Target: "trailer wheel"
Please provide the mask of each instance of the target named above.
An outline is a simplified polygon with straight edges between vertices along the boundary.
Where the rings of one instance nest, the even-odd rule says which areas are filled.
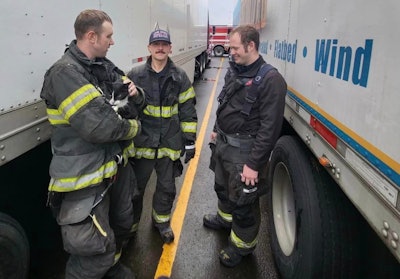
[[[224,56],[223,55],[225,52],[225,50],[223,46],[216,46],[215,48],[214,46],[213,52],[214,50],[214,55],[218,57]]]
[[[23,229],[18,223],[18,222],[6,214],[0,213],[0,278],[15,279],[27,278],[29,266],[29,243]]]
[[[354,209],[342,192],[338,190],[336,185],[328,174],[318,163],[313,156],[299,140],[290,136],[283,136],[278,141],[273,151],[269,167],[268,179],[272,189],[269,193],[269,229],[271,236],[271,247],[276,265],[283,278],[357,278],[359,265],[357,227],[357,222],[354,218]]]

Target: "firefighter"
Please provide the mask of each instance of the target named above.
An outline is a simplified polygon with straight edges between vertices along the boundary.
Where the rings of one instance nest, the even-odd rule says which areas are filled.
[[[133,98],[140,98],[134,84],[109,60],[105,56],[110,46],[114,44],[112,37],[113,31],[112,19],[104,12],[97,10],[85,10],[78,15],[74,24],[76,37],[67,48],[62,58],[52,65],[45,75],[41,96],[46,102],[48,119],[53,127],[51,140],[53,156],[50,166],[49,203],[61,228],[64,248],[70,255],[66,265],[65,279],[98,278],[134,278],[133,272],[118,261],[121,254],[122,244],[128,236],[132,226],[133,210],[132,202],[134,174],[128,162],[134,151],[132,138],[140,132],[140,122],[134,119],[123,119],[119,117],[105,98],[110,92],[114,82],[130,83],[128,87],[129,93]]]
[[[131,161],[135,169],[139,193],[134,197],[134,226],[138,225],[142,211],[144,190],[154,168],[157,176],[156,188],[153,196],[152,209],[152,224],[157,228],[164,243],[171,243],[174,239],[174,235],[170,225],[171,211],[176,194],[175,178],[181,174],[183,167],[180,158],[186,152],[185,163],[194,157],[197,126],[197,115],[195,107],[195,93],[189,78],[183,70],[175,65],[169,57],[172,48],[169,31],[160,29],[157,25],[154,31],[150,34],[148,48],[150,56],[146,63],[132,69],[127,75],[137,85],[143,88],[146,93],[146,100],[145,107],[141,110],[140,117],[142,125],[142,133],[134,139],[135,145],[135,156]]]
[[[265,168],[271,152],[279,135],[283,119],[284,102],[287,86],[285,81],[278,71],[264,61],[258,52],[259,42],[259,33],[255,28],[248,26],[239,26],[230,33],[230,53],[233,60],[227,72],[224,85],[218,98],[219,104],[217,111],[216,123],[211,134],[211,142],[215,142],[213,149],[211,167],[215,173],[215,183],[214,188],[218,198],[218,209],[216,214],[208,214],[203,217],[203,225],[208,228],[217,230],[225,229],[230,231],[228,246],[219,252],[220,261],[224,266],[233,267],[240,263],[243,257],[252,253],[256,246],[260,220],[259,196],[265,188]]]

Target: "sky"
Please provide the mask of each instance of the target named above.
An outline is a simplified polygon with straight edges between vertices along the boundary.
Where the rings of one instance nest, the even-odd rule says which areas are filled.
[[[209,12],[209,21],[210,25],[231,25],[232,21],[233,11],[238,1],[239,0],[208,0]]]

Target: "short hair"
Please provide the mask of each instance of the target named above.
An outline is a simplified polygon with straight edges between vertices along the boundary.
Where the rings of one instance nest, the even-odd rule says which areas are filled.
[[[75,34],[77,39],[82,39],[85,33],[89,31],[89,30],[93,30],[96,34],[100,34],[102,30],[102,24],[106,21],[111,23],[112,25],[112,21],[110,17],[103,11],[91,9],[89,9],[81,12],[77,17],[74,24]]]
[[[237,33],[239,34],[241,38],[241,43],[244,45],[245,49],[252,40],[255,44],[255,47],[258,52],[259,44],[260,44],[259,33],[255,28],[250,25],[243,25],[237,27],[231,31],[230,36],[232,36],[232,34]]]

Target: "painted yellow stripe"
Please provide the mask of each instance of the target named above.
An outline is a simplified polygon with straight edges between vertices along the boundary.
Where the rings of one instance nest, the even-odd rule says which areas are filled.
[[[170,244],[164,244],[162,254],[154,278],[158,278],[162,276],[170,277],[178,246],[183,223],[188,203],[195,174],[198,166],[199,156],[204,140],[206,130],[210,116],[213,103],[214,103],[217,84],[221,71],[224,59],[222,57],[217,75],[208,104],[196,143],[196,155],[190,162],[187,170],[184,179],[181,189],[171,221],[171,226],[174,232],[175,238],[174,242]]]
[[[319,106],[308,99],[303,95],[288,85],[289,90],[299,97],[303,101],[312,108],[323,116],[350,137],[386,164],[400,174],[400,164],[390,157],[385,153],[380,150],[375,146],[359,135],[351,129],[341,123],[325,111]]]

